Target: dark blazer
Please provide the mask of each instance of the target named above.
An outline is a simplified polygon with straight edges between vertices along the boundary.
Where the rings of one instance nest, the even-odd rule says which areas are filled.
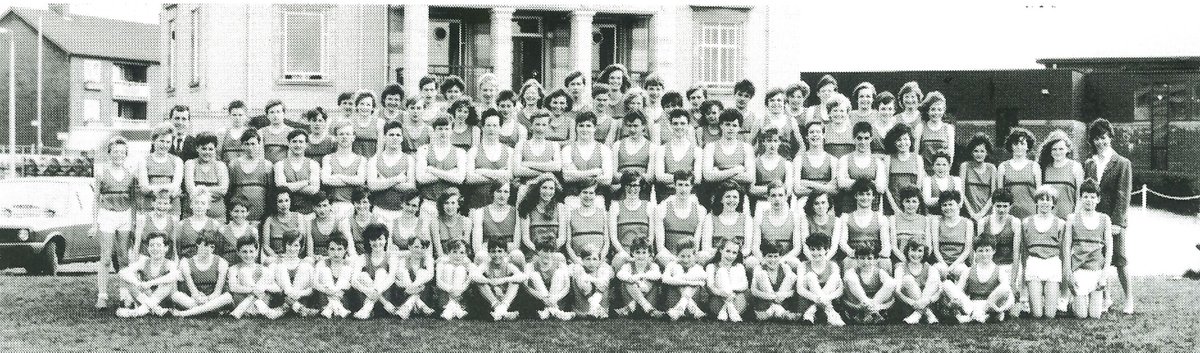
[[[173,144],[169,152],[169,153],[178,157],[185,162],[198,157],[195,144],[195,138],[192,136],[186,136],[183,141],[182,148],[178,148]]]
[[[1132,167],[1129,159],[1114,153],[1107,166],[1104,170],[1103,179],[1098,181],[1100,199],[1097,207],[1097,211],[1107,214],[1114,224],[1123,228],[1127,227],[1127,213],[1130,202],[1130,195],[1132,184]],[[1095,179],[1097,174],[1097,159],[1094,155],[1084,163],[1085,178]]]

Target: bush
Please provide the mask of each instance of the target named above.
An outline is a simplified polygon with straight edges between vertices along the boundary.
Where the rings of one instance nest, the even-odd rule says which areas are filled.
[[[1171,171],[1134,170],[1132,177],[1132,184],[1136,190],[1144,184],[1150,189],[1166,195],[1184,197],[1200,194],[1200,180],[1193,174]],[[1184,215],[1194,215],[1200,212],[1200,200],[1173,200],[1151,194],[1147,196],[1148,207],[1165,210]],[[1140,205],[1140,195],[1134,195],[1130,202],[1134,205]]]

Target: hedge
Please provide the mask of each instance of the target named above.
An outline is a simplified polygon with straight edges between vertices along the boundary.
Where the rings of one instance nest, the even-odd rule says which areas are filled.
[[[1135,170],[1132,176],[1132,183],[1135,190],[1140,188],[1144,183],[1150,189],[1166,195],[1184,197],[1200,194],[1200,180],[1196,174],[1171,171]],[[1165,210],[1184,215],[1195,215],[1200,213],[1200,200],[1173,200],[1150,194],[1147,199],[1148,207]],[[1140,195],[1135,195],[1131,200],[1131,205],[1140,206],[1141,200]]]

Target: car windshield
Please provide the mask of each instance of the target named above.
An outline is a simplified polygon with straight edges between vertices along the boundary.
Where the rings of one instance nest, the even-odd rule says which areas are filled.
[[[65,211],[70,192],[66,184],[54,183],[10,182],[0,184],[0,217],[46,217],[50,211],[60,215]]]

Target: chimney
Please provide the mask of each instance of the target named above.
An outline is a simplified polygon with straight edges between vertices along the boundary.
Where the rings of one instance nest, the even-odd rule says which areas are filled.
[[[69,4],[65,3],[49,3],[48,6],[49,10],[59,15],[64,17],[69,16]]]

